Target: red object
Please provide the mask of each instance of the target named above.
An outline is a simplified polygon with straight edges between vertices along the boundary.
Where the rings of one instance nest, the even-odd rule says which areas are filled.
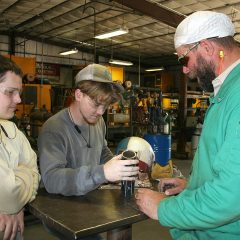
[[[146,163],[140,160],[139,161],[139,171],[142,172],[148,172],[149,167],[148,166]]]

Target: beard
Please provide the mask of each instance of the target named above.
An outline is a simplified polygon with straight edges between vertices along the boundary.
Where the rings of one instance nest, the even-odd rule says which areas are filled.
[[[197,61],[196,75],[198,82],[199,86],[201,87],[203,91],[209,92],[213,92],[214,90],[213,86],[212,81],[217,77],[215,73],[215,66],[213,61],[207,62],[202,56],[198,56]]]
[[[213,62],[212,61],[208,62],[201,56],[199,54],[197,57],[195,69],[191,72],[188,75],[188,77],[192,79],[196,78],[198,81],[198,83],[202,90],[208,92],[213,92],[214,90],[212,83],[212,82],[216,77],[215,70],[215,66]]]

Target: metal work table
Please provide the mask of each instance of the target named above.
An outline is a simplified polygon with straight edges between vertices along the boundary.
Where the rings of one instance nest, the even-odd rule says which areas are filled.
[[[40,189],[38,194],[35,200],[29,204],[29,208],[30,212],[42,221],[49,229],[65,239],[72,240],[104,232],[107,232],[107,240],[132,240],[132,224],[143,220],[147,219],[147,216],[140,212],[137,208],[133,199],[124,199],[119,189],[107,189],[95,190],[84,196],[76,197],[66,197],[61,195],[51,194],[47,193],[44,189]]]

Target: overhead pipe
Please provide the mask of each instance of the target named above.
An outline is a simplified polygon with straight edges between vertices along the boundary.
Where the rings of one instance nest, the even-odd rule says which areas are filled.
[[[144,0],[113,0],[116,2],[130,8],[138,11],[144,14],[160,21],[166,24],[175,28],[178,26],[178,25],[186,16],[162,5]]]
[[[94,7],[90,6],[87,6],[85,9],[85,5],[83,11],[83,15],[86,10],[87,9],[89,8],[93,9],[94,15],[93,14],[94,18],[94,37],[93,35],[94,41],[94,55],[93,59],[94,61],[92,62],[96,63],[96,38],[95,40],[96,32],[96,11]]]

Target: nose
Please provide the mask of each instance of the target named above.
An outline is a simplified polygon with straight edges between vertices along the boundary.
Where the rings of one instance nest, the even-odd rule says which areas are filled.
[[[190,72],[188,71],[190,71],[188,67],[184,66],[183,67],[183,73],[186,74]]]
[[[19,103],[21,103],[21,98],[19,92],[15,94],[14,97],[14,102],[18,104]]]
[[[98,116],[99,115],[103,115],[106,109],[104,106],[100,105],[99,107],[98,105],[97,111]]]

